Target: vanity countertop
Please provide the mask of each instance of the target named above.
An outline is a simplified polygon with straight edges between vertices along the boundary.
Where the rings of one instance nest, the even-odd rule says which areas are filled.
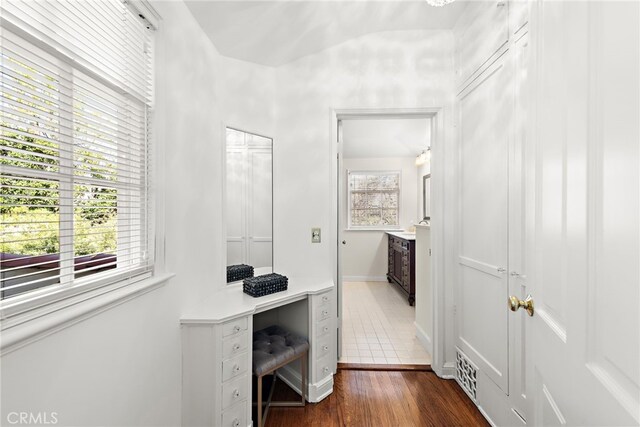
[[[255,298],[243,292],[242,282],[235,282],[220,289],[205,293],[196,301],[187,307],[180,318],[180,324],[212,324],[225,322],[234,318],[264,311],[293,302],[304,299],[309,295],[321,293],[333,289],[334,285],[333,281],[329,279],[299,278],[288,278],[288,290],[260,297]]]
[[[411,233],[403,231],[397,231],[399,232],[393,231],[387,231],[386,233],[395,237],[410,241],[414,241],[415,239],[415,233]]]

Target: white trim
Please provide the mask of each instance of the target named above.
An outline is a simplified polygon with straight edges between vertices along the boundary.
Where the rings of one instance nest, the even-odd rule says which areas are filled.
[[[165,274],[146,279],[133,284],[125,284],[115,289],[111,287],[103,288],[60,301],[60,305],[44,307],[47,311],[37,313],[31,312],[25,314],[26,317],[19,316],[22,321],[6,328],[3,321],[0,345],[0,355],[2,356],[24,346],[32,343],[132,299],[158,288],[166,283],[175,274]]]
[[[343,276],[342,279],[343,282],[387,282],[387,277],[385,276]]]
[[[455,378],[455,364],[452,360],[446,361],[447,353],[453,352],[453,337],[450,328],[445,327],[447,323],[453,325],[452,286],[445,286],[445,270],[450,270],[454,275],[455,268],[447,268],[447,263],[451,264],[452,257],[456,254],[455,239],[446,244],[444,240],[445,228],[450,229],[455,235],[456,227],[455,221],[445,217],[445,204],[450,205],[452,201],[445,200],[445,188],[455,189],[455,162],[451,163],[452,144],[456,141],[446,135],[445,118],[450,113],[446,107],[429,107],[425,108],[408,108],[390,109],[386,108],[366,109],[330,109],[331,128],[329,150],[332,167],[330,177],[332,196],[332,215],[329,240],[336,243],[332,248],[332,267],[334,281],[337,285],[338,296],[337,301],[338,324],[340,325],[342,313],[341,300],[342,286],[338,276],[338,174],[337,167],[338,145],[334,137],[338,132],[339,120],[348,119],[423,117],[432,119],[431,163],[432,187],[431,201],[436,209],[431,208],[437,221],[431,221],[432,237],[432,250],[433,334],[432,341],[434,349],[432,356],[432,369],[440,378]],[[448,285],[454,282],[454,277],[448,277]]]
[[[427,352],[431,355],[433,352],[433,344],[431,339],[425,331],[415,322],[414,323],[416,330],[416,336],[418,340],[422,345]]]
[[[448,362],[443,365],[442,369],[438,372],[434,371],[439,378],[446,379],[455,379],[456,377],[456,368],[454,363]]]
[[[307,402],[313,403],[317,403],[323,400],[333,392],[333,385],[334,381],[333,374],[329,375],[315,383],[310,383],[310,372],[308,372],[307,379],[307,392],[305,395]],[[298,394],[302,394],[300,392],[301,377],[299,371],[294,370],[291,366],[287,365],[277,370],[277,376]]]

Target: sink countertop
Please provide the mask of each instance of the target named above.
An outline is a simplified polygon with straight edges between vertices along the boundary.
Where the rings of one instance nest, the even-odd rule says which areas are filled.
[[[415,233],[411,233],[403,231],[386,231],[387,234],[403,239],[411,241],[416,239]]]

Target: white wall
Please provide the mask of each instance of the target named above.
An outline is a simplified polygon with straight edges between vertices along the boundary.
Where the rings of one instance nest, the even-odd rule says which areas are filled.
[[[225,127],[230,126],[268,136],[274,135],[275,95],[275,77],[273,69],[220,56],[210,41],[200,29],[183,2],[158,2],[156,6],[162,16],[171,19],[184,14],[183,22],[173,26],[164,25],[165,51],[173,56],[163,67],[159,67],[158,86],[162,85],[165,93],[164,107],[161,120],[164,124],[162,135],[166,142],[166,189],[167,193],[166,222],[167,269],[177,274],[176,279],[186,302],[199,298],[200,291],[226,285],[225,261],[226,251],[223,223],[223,175],[225,167]]]
[[[334,261],[331,241],[325,237],[322,244],[311,244],[310,228],[321,227],[325,236],[329,236],[332,219],[332,169],[334,160],[331,156],[332,142],[331,128],[333,109],[362,108],[415,108],[435,106],[444,107],[446,115],[451,105],[453,92],[452,35],[451,31],[422,31],[418,30],[369,34],[283,66],[278,69],[278,117],[277,138],[279,142],[274,151],[277,173],[275,177],[275,269],[291,275],[301,274],[331,278]]]
[[[2,425],[6,425],[8,415],[12,412],[28,411],[35,414],[56,412],[57,426],[175,426],[180,424],[180,396],[181,390],[180,343],[175,283],[163,287],[3,356],[1,360],[2,386]]]
[[[433,353],[433,290],[431,276],[431,257],[430,253],[431,245],[431,231],[429,226],[419,225],[416,228],[416,267],[415,278],[416,282],[415,297],[415,317],[416,335],[421,343],[429,353]]]
[[[375,171],[380,170],[401,171],[400,217],[399,221],[401,229],[405,229],[418,222],[417,214],[418,206],[416,196],[417,192],[417,169],[414,157],[400,158],[384,158],[344,159],[342,174],[344,191],[341,207],[341,227],[343,231],[342,238],[348,243],[343,246],[342,257],[342,267],[343,281],[357,281],[372,280],[385,281],[388,264],[387,256],[388,246],[387,234],[383,231],[355,230],[347,231],[348,221],[348,192],[347,171]]]

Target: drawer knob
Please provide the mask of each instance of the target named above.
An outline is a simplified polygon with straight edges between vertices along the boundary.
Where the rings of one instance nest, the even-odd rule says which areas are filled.
[[[235,372],[239,372],[240,370],[240,366],[236,364],[235,366],[234,364],[233,371]]]
[[[323,346],[323,350],[326,351],[330,350],[329,349],[329,347],[330,346],[327,345]]]
[[[236,333],[240,331],[241,330],[240,326],[236,325],[235,327],[234,325],[233,331]]]
[[[240,426],[240,422],[238,418],[237,418],[233,420],[232,425],[234,427],[238,427]]]
[[[327,296],[323,296],[322,299],[324,302],[328,301],[329,299],[329,297]]]
[[[328,310],[325,310],[321,313],[325,316],[327,316],[329,314]]]
[[[237,389],[235,389],[233,393],[233,398],[238,398],[240,395],[240,391]]]
[[[324,332],[327,332],[329,329],[326,325],[323,329]]]
[[[233,349],[233,351],[236,351],[240,349],[241,347],[239,343],[235,343],[237,344],[234,344]]]
[[[324,367],[323,370],[324,373],[328,373],[329,371],[329,367]]]

